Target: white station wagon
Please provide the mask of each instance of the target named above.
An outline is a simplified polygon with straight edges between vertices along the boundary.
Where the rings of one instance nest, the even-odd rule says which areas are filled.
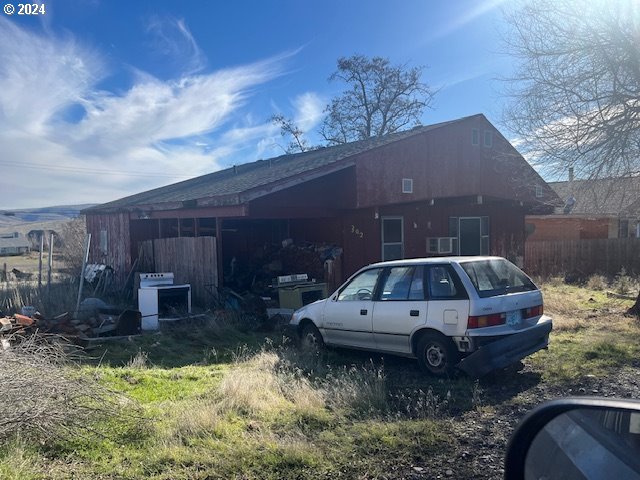
[[[421,369],[439,376],[451,375],[456,367],[475,377],[509,365],[547,346],[553,320],[543,314],[543,295],[527,275],[506,259],[498,257],[439,257],[382,262],[370,265],[358,271],[327,299],[317,301],[294,312],[289,327],[300,340],[303,347],[319,347],[325,344],[342,347],[375,351],[417,358]]]

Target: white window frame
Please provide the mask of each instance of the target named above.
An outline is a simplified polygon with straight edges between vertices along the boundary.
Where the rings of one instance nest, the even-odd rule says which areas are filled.
[[[385,246],[400,245],[401,249],[401,259],[405,258],[404,257],[404,220],[402,216],[382,216],[381,219],[381,231],[380,229],[381,237],[381,257],[382,261],[386,261],[385,254]],[[384,235],[384,222],[387,220],[400,220],[401,238],[400,242],[385,242]]]
[[[405,194],[409,194],[413,193],[413,179],[411,178],[403,178],[402,181],[402,193]]]
[[[473,128],[472,131],[472,135],[471,144],[475,146],[479,146],[480,144],[480,133],[479,129],[475,128]]]
[[[536,185],[535,188],[535,197],[538,198],[542,198],[544,195],[544,191],[542,186],[540,185]]]
[[[483,133],[483,145],[488,148],[492,147],[493,143],[493,132],[490,130],[484,130]],[[489,142],[487,142],[487,139],[489,139]]]

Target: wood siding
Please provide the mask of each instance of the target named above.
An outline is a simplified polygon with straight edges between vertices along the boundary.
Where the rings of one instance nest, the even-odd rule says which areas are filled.
[[[441,198],[475,195],[484,195],[519,201],[538,203],[557,199],[556,195],[523,158],[486,119],[478,117],[444,128],[435,129],[364,153],[356,157],[357,193],[357,207],[367,207]],[[413,193],[402,193],[402,178],[413,178]],[[493,138],[491,148],[482,144],[483,132],[490,132]],[[481,138],[481,145],[472,145],[472,129],[478,130]],[[543,197],[536,198],[536,186],[543,187]]]
[[[640,274],[640,239],[630,238],[624,239],[559,240],[541,241],[527,241],[525,248],[525,269],[528,274],[542,276],[571,274],[585,279],[592,274],[617,275],[624,266],[627,273],[635,275]]]
[[[130,226],[128,213],[119,213],[117,214],[91,215],[86,216],[87,233],[90,233],[92,237],[89,256],[89,262],[108,265],[114,269],[114,277],[116,286],[121,286],[124,282],[131,268],[132,260],[130,245]],[[100,248],[100,237],[102,229],[107,231],[107,248],[105,253]]]
[[[140,243],[140,255],[141,263],[146,269],[153,265],[153,271],[157,273],[166,272],[173,272],[175,284],[190,284],[192,292],[192,303],[199,305],[205,305],[212,299],[209,290],[216,288],[218,283],[217,276],[216,241],[215,237],[175,238],[148,240]]]

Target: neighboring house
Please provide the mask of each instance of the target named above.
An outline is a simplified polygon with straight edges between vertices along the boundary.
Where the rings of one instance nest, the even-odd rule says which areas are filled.
[[[16,232],[11,234],[4,234],[0,235],[0,255],[20,255],[30,252],[30,241]]]
[[[527,215],[528,240],[566,240],[640,237],[640,176],[604,179],[600,180],[574,180],[570,171],[570,181],[549,183],[565,204],[561,207],[557,207],[552,215]]]
[[[232,259],[249,259],[265,245],[277,243],[289,238],[296,242],[329,243],[343,248],[341,271],[344,278],[362,266],[376,261],[425,256],[494,254],[508,257],[521,264],[524,253],[525,214],[551,212],[550,203],[558,202],[557,196],[514,148],[482,114],[351,143],[234,166],[217,172],[131,196],[85,210],[88,231],[94,239],[90,262],[112,265],[119,280],[123,281],[138,253],[138,242],[151,239],[186,236],[217,236],[219,280],[231,269]]]

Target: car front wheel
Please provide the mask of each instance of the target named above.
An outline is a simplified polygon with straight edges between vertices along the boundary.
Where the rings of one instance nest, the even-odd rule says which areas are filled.
[[[315,325],[311,323],[307,323],[302,329],[300,339],[300,346],[302,350],[309,351],[316,351],[320,350],[324,346],[324,342],[321,333]]]
[[[424,371],[440,377],[451,376],[455,370],[455,366],[459,360],[459,354],[453,342],[448,338],[440,334],[425,334],[419,341],[416,354],[419,365]]]

